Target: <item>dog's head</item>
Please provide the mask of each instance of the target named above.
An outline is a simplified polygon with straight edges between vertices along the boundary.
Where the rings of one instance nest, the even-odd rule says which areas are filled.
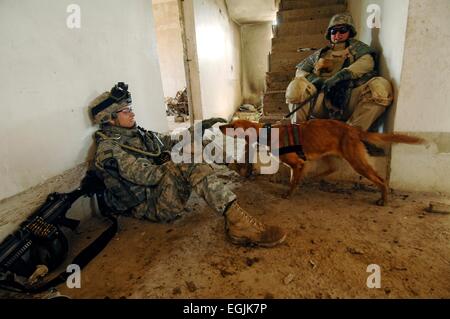
[[[259,132],[259,129],[263,127],[263,125],[259,123],[253,122],[246,120],[236,120],[228,124],[222,125],[219,128],[224,135],[229,135],[227,136],[242,138],[245,136],[245,132],[249,129],[254,129],[254,130],[258,136]]]

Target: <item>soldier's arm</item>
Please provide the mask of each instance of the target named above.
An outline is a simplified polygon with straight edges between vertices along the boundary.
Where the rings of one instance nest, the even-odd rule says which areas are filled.
[[[164,174],[164,167],[152,164],[153,163],[144,158],[138,158],[122,149],[116,141],[112,140],[104,140],[99,143],[96,154],[95,163],[97,167],[104,170],[113,175],[117,174],[121,177],[135,184],[145,186],[153,186],[158,184]]]
[[[315,56],[318,54],[313,54],[306,58],[296,66],[297,70],[297,73],[302,74],[308,74],[313,72],[314,68],[314,62]]]
[[[164,146],[161,150],[162,151],[166,151],[170,152],[171,151],[173,146],[179,142],[176,140],[172,140],[172,136],[170,134],[156,133],[154,132],[155,135],[160,139]]]
[[[343,69],[343,70],[347,70],[351,72],[352,79],[358,79],[362,77],[364,75],[374,70],[375,66],[375,62],[371,54],[367,54],[365,55],[364,55],[348,67]]]
[[[319,90],[320,90],[323,84],[323,79],[318,76],[314,73],[315,62],[320,54],[320,51],[318,51],[306,58],[300,63],[297,66],[296,77],[303,77],[311,83]]]

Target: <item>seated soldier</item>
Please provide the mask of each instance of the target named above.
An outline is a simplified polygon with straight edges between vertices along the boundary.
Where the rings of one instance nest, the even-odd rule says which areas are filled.
[[[120,83],[109,92],[105,92],[94,100],[90,106],[90,112],[95,123],[100,125],[100,129],[95,134],[97,146],[95,157],[95,169],[104,182],[107,189],[105,196],[106,204],[113,210],[120,213],[128,212],[137,218],[158,222],[170,222],[181,216],[192,190],[202,197],[216,212],[224,216],[226,232],[231,241],[236,244],[271,247],[285,241],[286,233],[278,227],[265,225],[246,213],[237,202],[236,197],[215,174],[211,166],[207,164],[175,164],[170,157],[170,151],[173,144],[169,135],[160,134],[137,127],[131,107],[131,97],[126,84]]]
[[[371,47],[355,39],[356,32],[351,15],[347,13],[335,15],[331,20],[325,37],[331,42],[327,47],[321,49],[310,56],[297,65],[296,77],[289,86],[286,93],[286,100],[292,112],[300,104],[311,98],[310,102],[293,115],[292,123],[300,122],[315,118],[326,119],[334,119],[345,121],[350,125],[359,127],[367,131],[392,102],[393,98],[392,87],[389,81],[377,75],[376,66],[376,53]]]

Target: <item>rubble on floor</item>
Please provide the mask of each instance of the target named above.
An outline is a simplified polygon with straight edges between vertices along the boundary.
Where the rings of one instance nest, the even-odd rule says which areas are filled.
[[[166,112],[166,116],[174,116],[174,121],[180,123],[186,121],[189,115],[189,107],[188,102],[187,89],[185,88],[182,90],[178,91],[174,98],[170,97],[166,98],[165,102],[167,107]]]
[[[232,120],[237,120],[237,119],[253,121],[254,122],[258,122],[262,115],[262,108],[251,104],[243,104],[243,105],[239,107],[238,111],[233,115]]]
[[[281,198],[288,185],[270,182],[268,177],[258,176],[252,179],[244,179],[220,166],[218,174],[223,175],[224,182],[234,190],[242,207],[263,222],[281,226],[288,232],[286,243],[270,249],[242,247],[231,244],[226,238],[223,218],[214,212],[197,196],[191,197],[185,216],[171,224],[157,224],[124,217],[120,219],[120,240],[114,240],[82,271],[82,285],[80,289],[69,289],[64,285],[57,287],[61,294],[74,298],[179,298],[183,299],[204,298],[450,298],[450,253],[448,246],[450,239],[450,216],[442,214],[428,214],[423,211],[431,202],[450,203],[450,197],[440,194],[395,191],[391,193],[391,200],[387,206],[381,207],[371,204],[379,197],[371,188],[342,183],[304,182],[289,201]],[[381,289],[371,289],[367,287],[368,265],[379,265],[381,272]],[[21,298],[33,298],[22,294]]]

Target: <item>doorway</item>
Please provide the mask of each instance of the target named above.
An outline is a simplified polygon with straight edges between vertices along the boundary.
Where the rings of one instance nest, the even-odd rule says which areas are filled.
[[[188,82],[186,79],[182,33],[182,27],[180,21],[180,14],[178,0],[152,0],[153,11],[154,17],[158,52],[163,90],[166,108],[167,119],[170,131],[189,127],[190,123],[190,119],[188,91]]]

